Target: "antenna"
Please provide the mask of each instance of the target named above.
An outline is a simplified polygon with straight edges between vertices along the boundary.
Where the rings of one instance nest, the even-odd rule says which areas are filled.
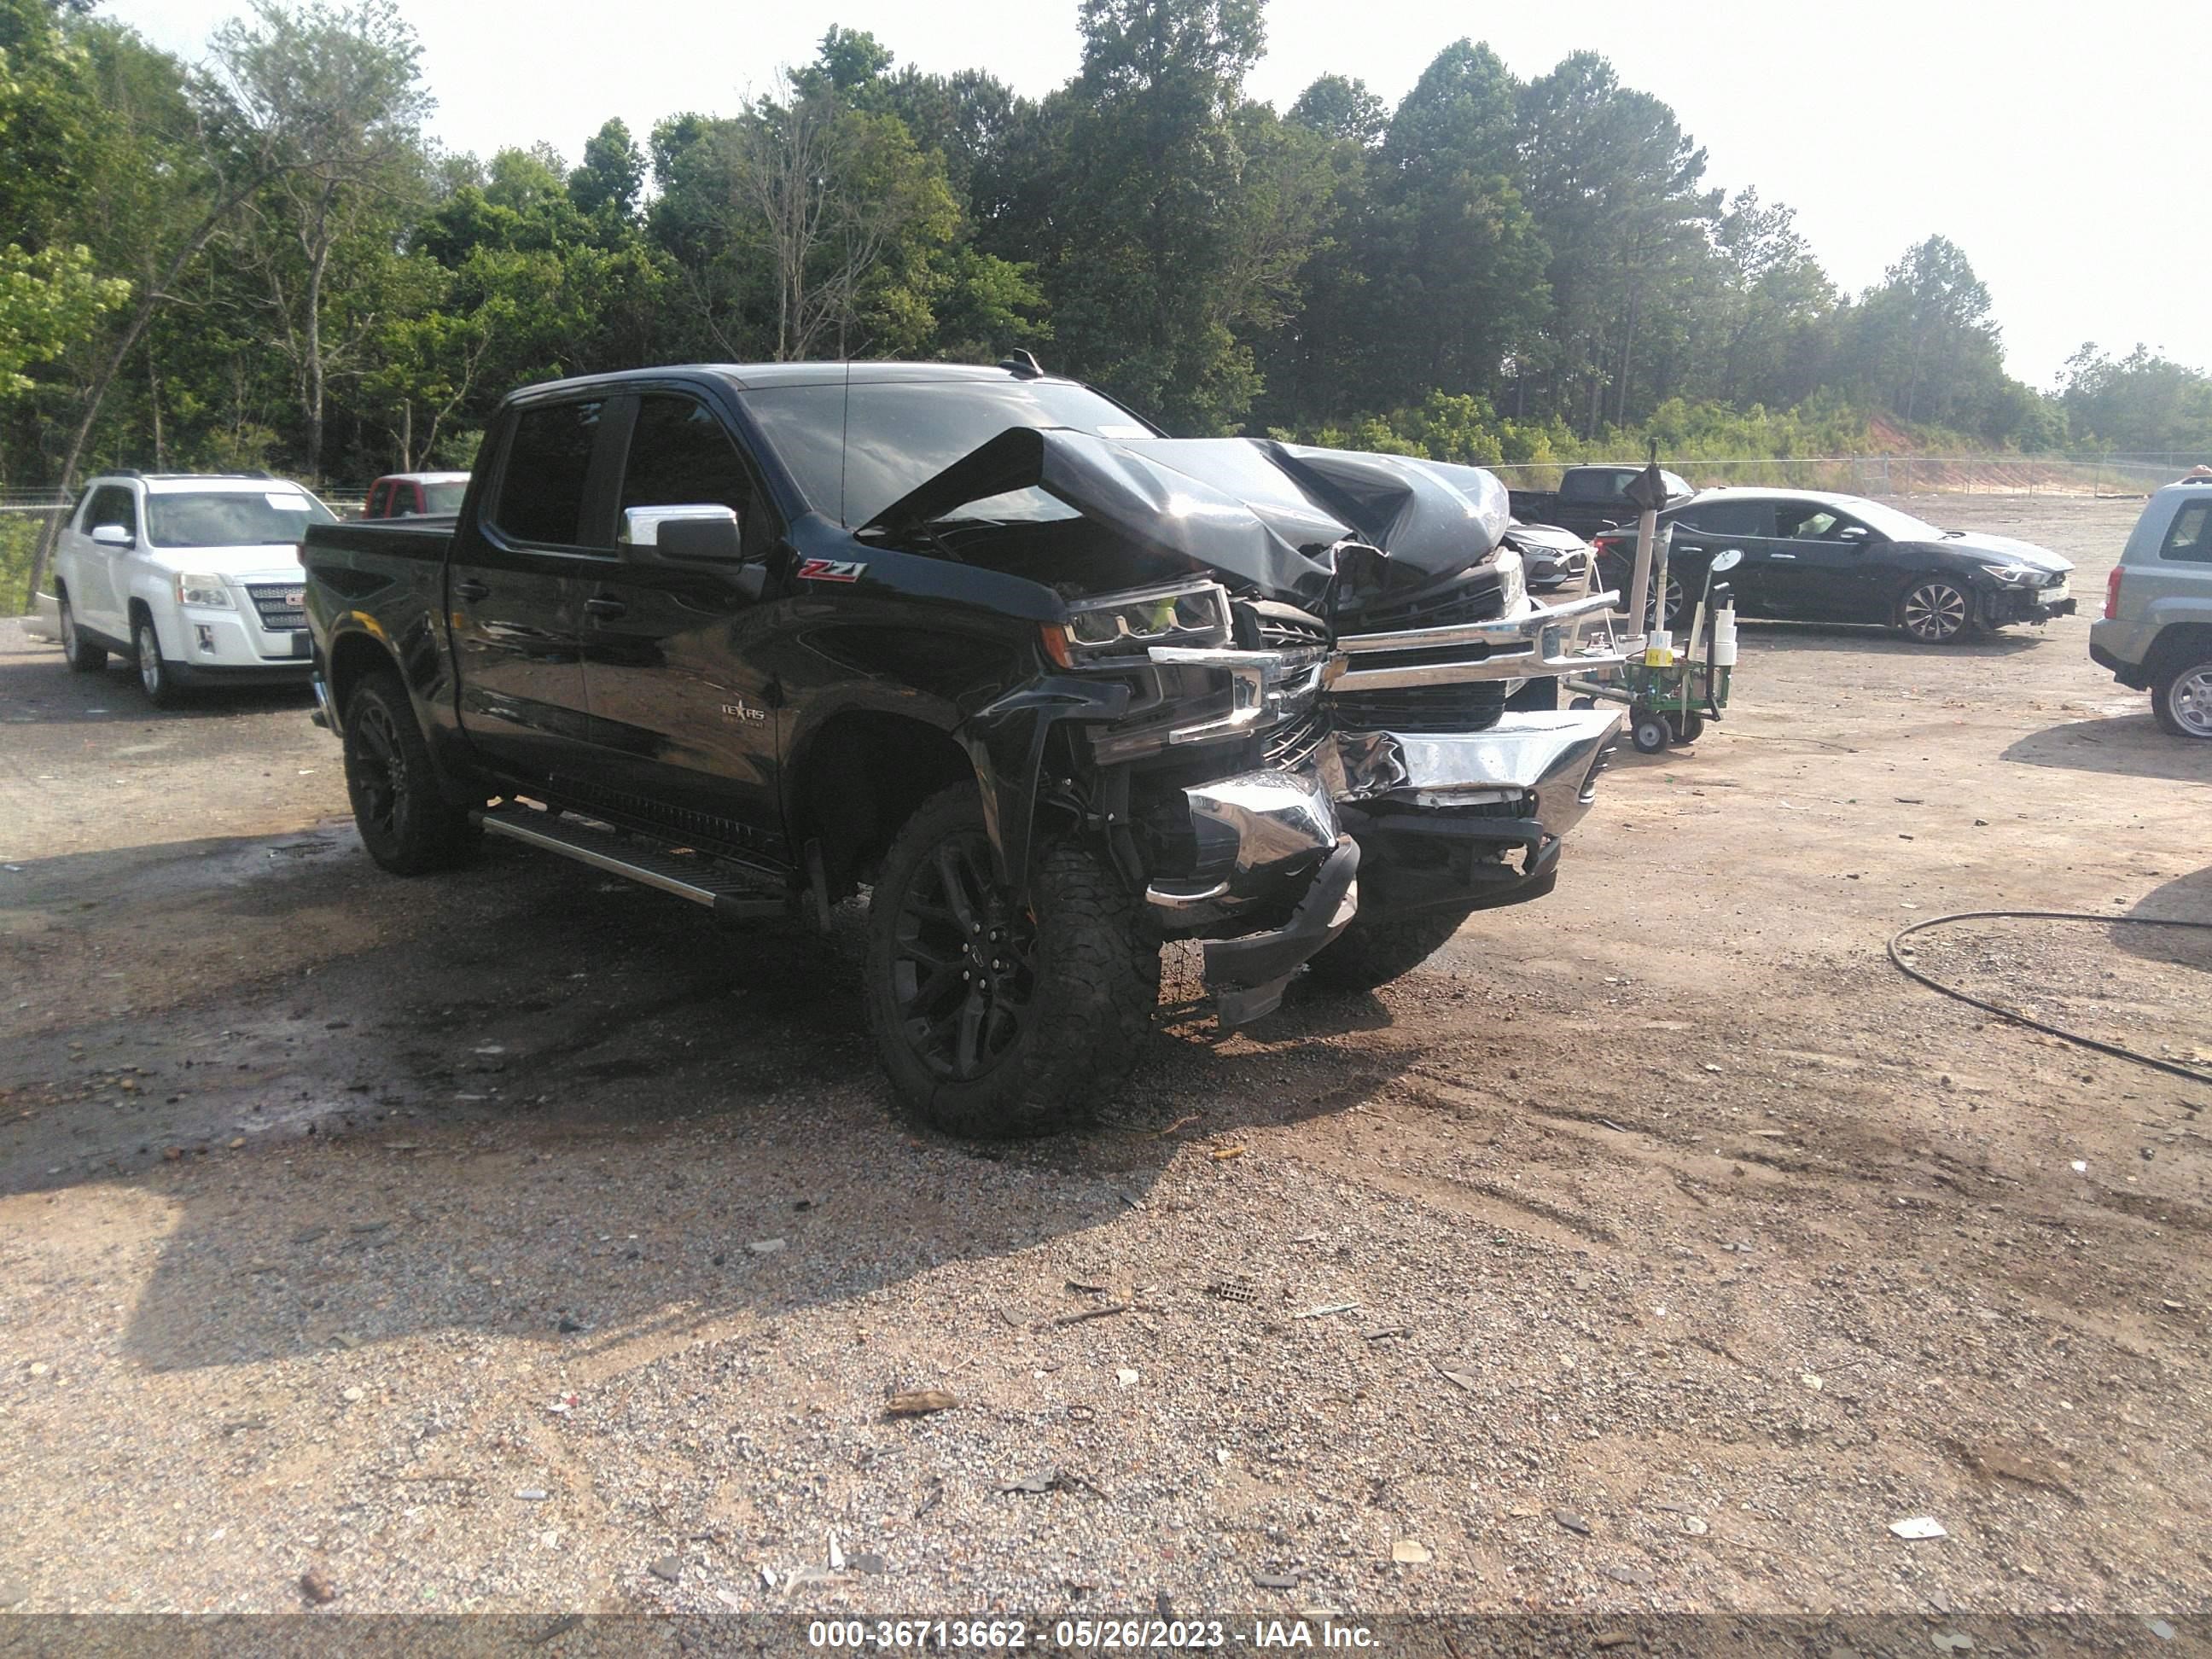
[[[1007,371],[1018,379],[1042,378],[1045,372],[1031,352],[1023,349],[1015,349],[996,366]]]

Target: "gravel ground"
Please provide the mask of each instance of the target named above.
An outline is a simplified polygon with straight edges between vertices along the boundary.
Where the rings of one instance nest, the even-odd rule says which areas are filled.
[[[1374,997],[1303,996],[1250,1034],[1218,1042],[1203,1006],[1171,1000],[1135,1085],[1095,1133],[1011,1150],[963,1146],[896,1124],[859,1029],[849,941],[716,935],[684,907],[514,848],[415,884],[374,872],[346,823],[335,748],[292,696],[244,696],[156,716],[123,677],[73,678],[52,647],[0,632],[0,1601],[19,1610],[295,1610],[326,1589],[325,1611],[1251,1610],[2203,1611],[2212,1553],[2206,1087],[2063,1045],[1911,986],[1882,954],[1896,928],[1956,909],[2010,907],[2212,917],[2203,751],[2156,734],[2144,704],[2087,663],[2082,617],[1946,652],[1911,649],[1875,631],[1748,625],[1736,708],[1695,750],[1618,763],[1546,902],[1479,918],[1431,964]],[[2212,952],[2139,927],[1984,921],[1917,936],[1921,967],[2045,1018],[2183,1060],[2212,1054]],[[2099,593],[2135,503],[1985,498],[1924,504],[1933,517],[2036,538],[2075,558],[2084,599]],[[1907,1542],[1891,1523],[1926,1515],[1949,1535]],[[912,1416],[890,1402],[926,1389],[954,1403]]]

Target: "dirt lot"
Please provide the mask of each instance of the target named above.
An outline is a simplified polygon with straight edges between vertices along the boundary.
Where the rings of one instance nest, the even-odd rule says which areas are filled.
[[[1002,1151],[945,1142],[892,1122],[858,1021],[848,951],[793,937],[732,940],[675,903],[515,848],[456,875],[405,884],[370,867],[347,824],[336,749],[294,697],[255,696],[155,716],[124,676],[71,677],[52,647],[0,634],[0,1599],[19,1609],[295,1609],[312,1571],[343,1611],[778,1607],[1297,1609],[2203,1610],[2212,1568],[2211,1089],[2054,1042],[1911,986],[1882,954],[1899,927],[1977,907],[2212,916],[2204,752],[2156,733],[2144,703],[2088,665],[2080,617],[1949,652],[1911,648],[1874,631],[1747,625],[1738,705],[1694,751],[1617,763],[1549,901],[1479,919],[1434,963],[1374,998],[1301,997],[1251,1035],[1217,1044],[1204,1010],[1173,1006],[1132,1093],[1094,1134]],[[2194,936],[2100,925],[1987,921],[1923,937],[1921,962],[2065,1024],[2181,1057],[2212,1052],[2212,953]],[[2093,605],[2136,505],[1978,498],[1926,511],[2056,546]],[[959,1403],[923,1418],[887,1417],[888,1395],[933,1388]],[[1889,1524],[1927,1515],[1949,1536],[1908,1543]]]

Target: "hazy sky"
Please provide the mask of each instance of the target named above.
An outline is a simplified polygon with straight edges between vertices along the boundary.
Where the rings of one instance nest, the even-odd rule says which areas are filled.
[[[2102,7],[1994,0],[1711,0],[1694,7],[1590,0],[1571,4],[1443,5],[1407,0],[1269,0],[1267,54],[1249,90],[1283,108],[1319,73],[1352,74],[1394,103],[1439,49],[1461,35],[1487,40],[1523,79],[1582,47],[1607,53],[1624,82],[1665,98],[1710,156],[1706,183],[1789,203],[1831,276],[1852,291],[1869,284],[1910,243],[1938,231],[1962,246],[1992,295],[2012,373],[2041,387],[2085,339],[2121,354],[2140,340],[2198,368],[2212,367],[2212,136],[2203,74],[2185,66],[2212,19],[2203,0],[2117,0]],[[684,109],[728,113],[785,64],[805,61],[830,23],[871,31],[899,57],[933,71],[981,66],[1031,95],[1055,87],[1078,68],[1075,0],[637,0],[620,7],[562,0],[399,0],[422,35],[439,137],[451,148],[481,151],[547,139],[574,160],[586,135],[619,114],[641,141],[658,118]],[[189,58],[242,0],[106,0],[101,9]]]

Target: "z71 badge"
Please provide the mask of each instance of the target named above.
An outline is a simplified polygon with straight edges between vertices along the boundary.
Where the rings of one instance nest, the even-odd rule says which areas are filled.
[[[797,571],[798,579],[841,582],[857,582],[867,567],[866,561],[844,561],[817,557],[806,559]]]

